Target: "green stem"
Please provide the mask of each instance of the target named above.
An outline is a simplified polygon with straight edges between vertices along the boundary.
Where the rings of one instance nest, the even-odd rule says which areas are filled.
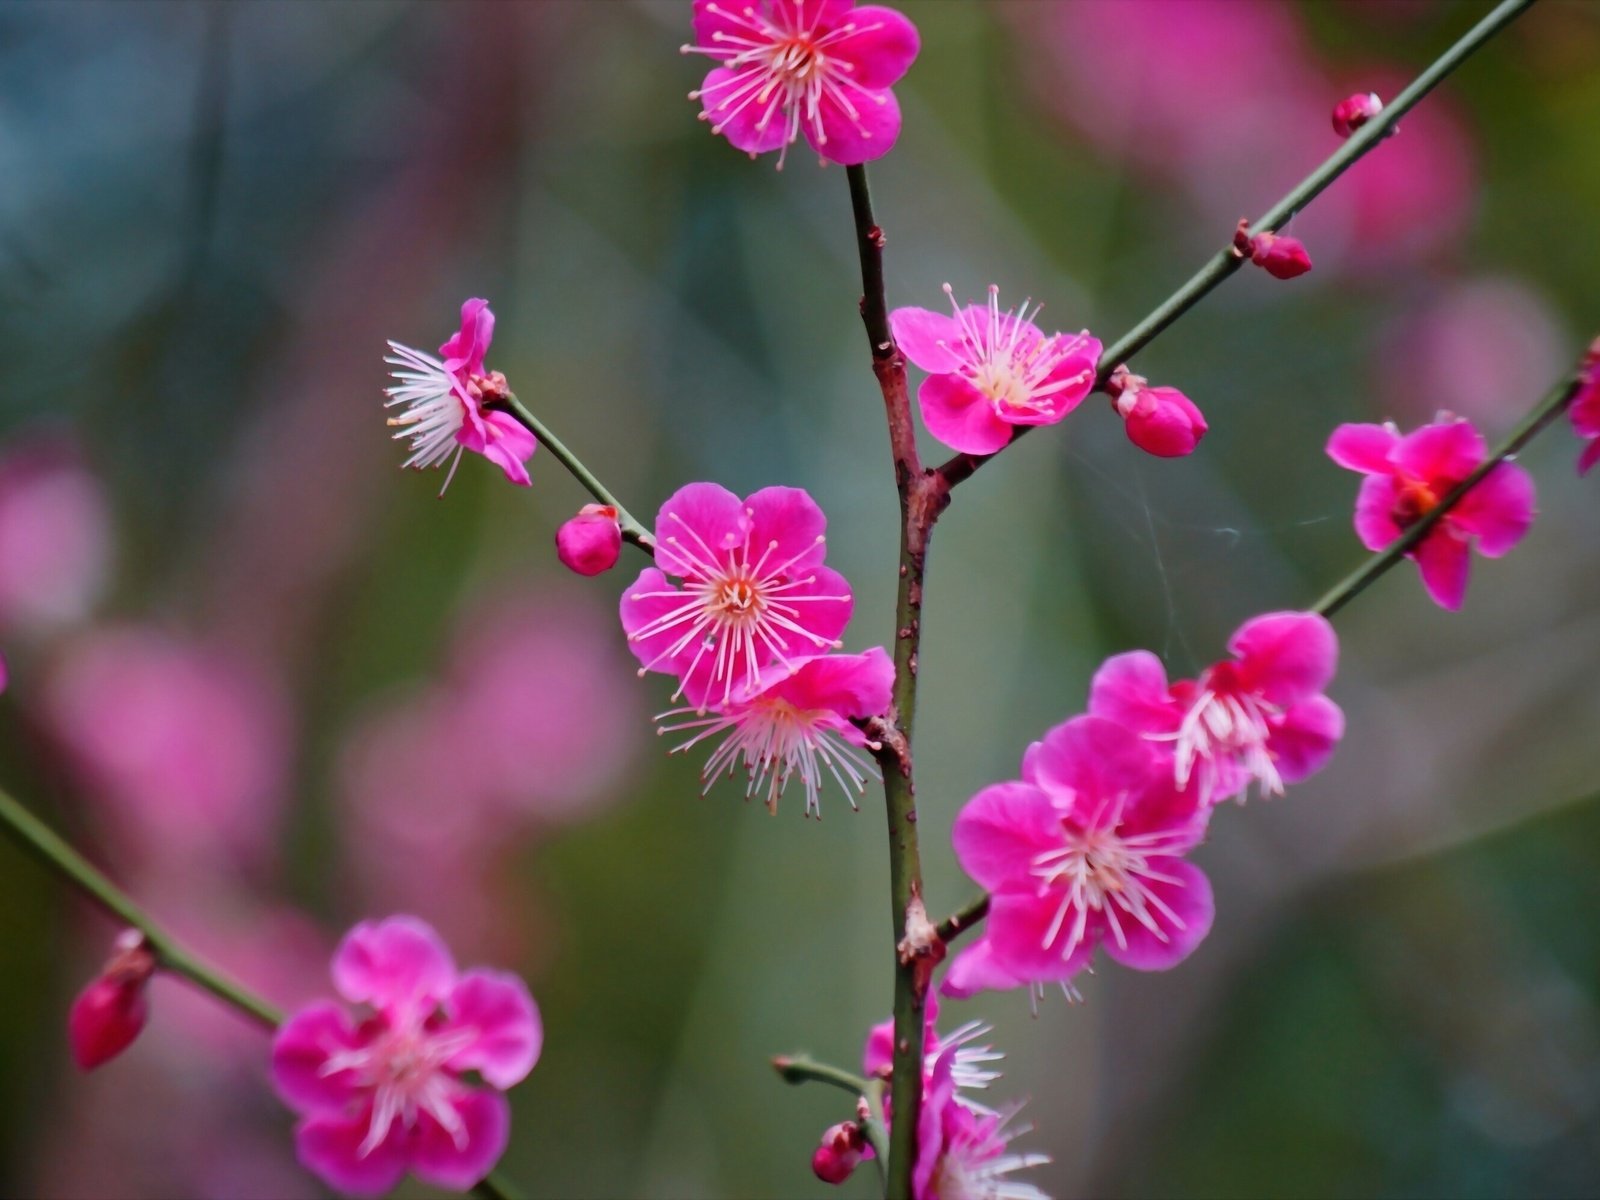
[[[990,895],[981,891],[948,917],[937,925],[936,931],[941,942],[948,944],[963,932],[984,919],[987,915],[990,903]]]
[[[1441,500],[1420,517],[1381,553],[1369,559],[1315,602],[1309,610],[1330,618],[1405,556],[1480,482],[1503,461],[1517,452],[1566,409],[1584,385],[1586,376],[1580,371],[1551,390],[1488,458]]]
[[[773,1067],[785,1082],[796,1085],[808,1082],[818,1082],[831,1085],[859,1097],[868,1096],[869,1082],[862,1077],[830,1064],[824,1063],[804,1055],[778,1056],[772,1060]]]
[[[1483,45],[1534,4],[1536,0],[1504,0],[1411,82],[1408,86],[1252,225],[1251,232],[1277,231],[1367,153],[1376,147],[1395,127],[1400,118]],[[1123,336],[1104,350],[1097,367],[1095,389],[1103,388],[1115,368],[1135,355],[1236,271],[1245,261],[1230,245],[1213,256],[1203,267]],[[962,454],[951,458],[937,469],[952,487],[965,480],[996,455]],[[1012,442],[1027,434],[1033,426],[1018,427]]]
[[[654,553],[654,540],[651,534],[610,492],[570,449],[512,394],[496,403],[496,407],[503,407],[530,431],[537,439],[600,504],[616,509],[623,539],[649,554]]]
[[[265,1000],[187,952],[111,880],[9,794],[0,789],[0,822],[22,847],[46,867],[57,872],[117,920],[140,931],[163,970],[186,979],[269,1030],[277,1028],[284,1018],[281,1012]],[[474,1186],[474,1192],[488,1200],[518,1200],[518,1189],[497,1173],[492,1173]]]

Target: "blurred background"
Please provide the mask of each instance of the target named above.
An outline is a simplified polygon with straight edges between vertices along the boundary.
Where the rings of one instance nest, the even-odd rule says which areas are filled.
[[[13,676],[0,708],[0,778],[197,947],[282,1005],[325,993],[329,949],[356,918],[409,911],[437,925],[462,961],[519,969],[544,1009],[545,1057],[520,1089],[507,1171],[535,1196],[822,1196],[807,1164],[821,1128],[848,1115],[837,1092],[780,1085],[765,1060],[800,1048],[849,1066],[891,1001],[883,817],[828,794],[818,823],[791,793],[774,819],[727,784],[701,799],[695,771],[651,733],[669,686],[635,678],[614,611],[639,557],[592,581],[566,575],[553,557],[553,529],[588,499],[546,454],[524,492],[473,458],[439,501],[440,476],[403,473],[382,421],[383,339],[435,348],[467,295],[490,297],[500,321],[490,362],[642,518],[685,480],[806,486],[832,516],[830,560],[856,587],[850,650],[891,635],[896,515],[880,401],[866,360],[844,171],[745,159],[695,120],[687,3],[6,4],[0,15],[0,640]],[[1563,423],[1522,456],[1539,483],[1541,519],[1509,559],[1479,562],[1464,612],[1437,610],[1406,566],[1339,615],[1348,738],[1329,770],[1281,800],[1221,812],[1198,858],[1217,886],[1216,931],[1190,960],[1163,976],[1108,969],[1084,980],[1081,1006],[1009,993],[947,1008],[950,1023],[981,1015],[1011,1057],[1000,1095],[1025,1098],[1043,1186],[1057,1196],[1578,1195],[1600,1189],[1600,501]],[[937,532],[925,616],[918,766],[930,910],[947,911],[970,895],[947,845],[954,812],[1047,727],[1077,712],[1103,655],[1146,646],[1190,674],[1253,613],[1306,604],[1363,557],[1349,523],[1357,481],[1321,453],[1330,428],[1347,419],[1417,423],[1448,407],[1500,436],[1600,331],[1600,7],[1548,0],[1490,45],[1295,223],[1318,269],[1289,285],[1246,270],[1136,360],[1205,408],[1212,432],[1193,458],[1158,462],[1132,449],[1102,396],[965,484]],[[1489,7],[1446,0],[1031,2],[903,0],[924,36],[895,153],[872,169],[893,304],[942,308],[938,285],[1045,301],[1045,325],[1117,336],[1337,144],[1327,114],[1350,91],[1393,93]],[[265,1083],[265,1036],[173,981],[157,980],[149,1029],[124,1057],[85,1078],[66,1059],[65,1009],[108,954],[116,929],[9,845],[0,845],[0,1194],[60,1197],[306,1197],[320,1190],[292,1161],[289,1116]]]

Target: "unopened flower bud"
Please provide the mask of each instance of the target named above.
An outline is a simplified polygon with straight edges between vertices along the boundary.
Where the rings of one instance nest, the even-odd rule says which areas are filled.
[[[560,562],[576,573],[586,576],[593,576],[610,569],[618,560],[622,541],[617,509],[611,506],[590,504],[583,507],[577,515],[563,524],[557,532],[556,541]]]
[[[1383,102],[1374,92],[1353,94],[1335,106],[1332,115],[1332,127],[1341,138],[1347,138],[1383,110]]]
[[[1312,261],[1303,244],[1297,239],[1268,232],[1250,235],[1248,219],[1241,219],[1234,236],[1233,251],[1240,258],[1249,257],[1251,261],[1278,279],[1290,279],[1312,270]]]
[[[114,1058],[131,1044],[145,1025],[148,1013],[145,988],[156,966],[155,954],[138,930],[127,930],[115,942],[116,951],[100,975],[73,1001],[68,1018],[69,1045],[74,1060],[81,1069],[90,1070]]]
[[[812,1166],[815,1175],[824,1182],[837,1185],[848,1179],[860,1162],[867,1147],[866,1138],[860,1126],[853,1122],[841,1122],[825,1131],[820,1145],[813,1155]]]
[[[1128,372],[1126,366],[1119,366],[1107,384],[1115,409],[1124,420],[1128,438],[1139,448],[1158,457],[1180,457],[1192,453],[1208,429],[1207,422],[1198,408],[1179,390],[1166,386],[1151,387],[1143,377]]]

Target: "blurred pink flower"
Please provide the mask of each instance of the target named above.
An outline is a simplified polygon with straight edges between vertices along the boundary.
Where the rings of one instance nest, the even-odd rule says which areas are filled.
[[[692,483],[680,489],[661,506],[656,523],[656,566],[645,569],[621,597],[621,622],[642,670],[669,673],[680,678],[674,699],[688,691],[698,706],[729,703],[738,688],[773,664],[785,665],[837,647],[854,605],[849,583],[824,565],[826,517],[806,491],[797,488],[767,487],[743,500],[714,483]],[[681,576],[682,586],[670,585],[666,575]]]
[[[156,958],[140,930],[128,929],[115,940],[115,953],[102,971],[73,1002],[68,1015],[68,1042],[74,1061],[82,1070],[91,1070],[117,1056],[133,1042],[148,1020],[146,987],[156,967]]]
[[[88,784],[96,811],[119,841],[141,858],[186,863],[222,855],[259,863],[272,855],[290,750],[288,719],[274,687],[219,647],[142,627],[127,626],[96,631],[72,642],[46,684],[46,715],[50,728]]]
[[[1600,459],[1600,338],[1588,350],[1583,366],[1584,382],[1571,403],[1568,412],[1574,430],[1587,444],[1579,459],[1578,470],[1580,475],[1586,474]],[[4,686],[3,662],[0,662],[0,689]]]
[[[1023,1130],[1007,1129],[1016,1109],[1004,1114],[974,1111],[958,1097],[953,1071],[955,1052],[949,1049],[935,1057],[918,1124],[917,1156],[913,1171],[912,1192],[915,1200],[967,1200],[978,1197],[1012,1200],[1048,1200],[1047,1194],[1032,1184],[1008,1178],[1016,1172],[1049,1163],[1046,1154],[1010,1152],[1009,1142]]]
[[[68,442],[46,437],[10,446],[0,460],[0,627],[47,628],[83,621],[100,596],[107,578],[111,548],[110,519],[102,489]]]
[[[1144,451],[1159,457],[1179,457],[1192,453],[1209,428],[1202,412],[1178,389],[1164,386],[1150,387],[1144,377],[1133,374],[1119,364],[1106,385],[1115,410],[1125,421],[1125,430],[1130,441]]]
[[[1027,749],[1020,779],[991,785],[972,798],[956,818],[952,839],[960,864],[992,897],[984,935],[993,964],[1008,977],[1027,982],[1067,980],[1089,964],[1098,944],[1115,960],[1139,970],[1165,970],[1185,958],[1210,930],[1214,907],[1209,881],[1182,857],[1204,838],[1209,810],[1194,787],[1180,791],[1147,742],[1132,731],[1099,716],[1078,716],[1056,727]]]
[[[890,88],[906,73],[920,48],[916,27],[898,11],[874,5],[856,7],[853,0],[695,0],[692,13],[696,43],[683,46],[681,52],[703,54],[717,61],[700,88],[689,94],[704,105],[699,119],[711,122],[711,130],[751,156],[780,149],[778,168],[783,166],[788,147],[802,134],[819,155],[838,164],[858,164],[880,157],[893,147],[901,127],[900,109]]]
[[[984,455],[997,451],[1011,441],[1017,425],[1055,424],[1077,407],[1092,389],[1102,344],[1085,331],[1075,335],[1057,333],[1047,336],[1029,319],[1028,301],[1015,311],[998,309],[998,287],[990,286],[987,307],[957,305],[950,284],[943,286],[955,313],[953,317],[918,308],[897,308],[889,316],[895,342],[910,361],[929,374],[918,389],[919,406],[929,431],[953,450]]]
[[[1300,781],[1324,767],[1343,733],[1343,712],[1322,693],[1335,674],[1339,643],[1330,623],[1317,613],[1277,612],[1249,619],[1227,643],[1233,658],[1211,666],[1196,681],[1180,680],[1169,685],[1161,659],[1145,650],[1111,656],[1094,675],[1089,700],[1089,713],[1115,721],[1161,747],[1180,789],[1194,780],[1205,803],[1217,803],[1243,793],[1253,781],[1265,795],[1283,795],[1284,784]]]
[[[467,1191],[487,1174],[503,1153],[509,1137],[510,1109],[501,1092],[521,1081],[537,1062],[543,1041],[539,1013],[523,982],[512,974],[476,969],[459,975],[448,950],[425,923],[401,916],[358,924],[342,941],[331,966],[335,988],[345,1001],[372,1010],[358,1021],[336,1002],[316,1002],[289,1017],[272,1043],[272,1077],[279,1094],[302,1117],[296,1128],[296,1148],[302,1163],[328,1185],[355,1195],[380,1195],[396,1185],[408,1169],[426,1182],[454,1191]],[[475,1071],[489,1088],[472,1087],[461,1076]]]
[[[498,465],[513,483],[528,487],[530,479],[524,465],[538,448],[533,436],[510,412],[484,409],[485,400],[506,394],[506,381],[498,372],[485,374],[484,359],[493,336],[494,316],[485,299],[469,299],[462,304],[460,329],[439,348],[443,361],[391,340],[388,344],[393,354],[384,360],[398,369],[390,373],[399,383],[385,390],[385,407],[403,406],[400,416],[388,419],[397,439],[410,439],[410,456],[403,465],[419,469],[441,466],[448,459],[452,464],[440,494],[448,487],[464,450],[472,450]]]
[[[594,576],[613,568],[620,554],[622,540],[617,509],[608,505],[588,504],[578,514],[561,525],[556,535],[558,557],[564,565],[579,575]]]
[[[1390,323],[1378,345],[1373,367],[1374,382],[1384,408],[1422,420],[1447,409],[1484,423],[1509,419],[1531,400],[1530,390],[1557,376],[1565,364],[1565,338],[1559,318],[1541,292],[1520,280],[1504,277],[1481,277],[1454,281],[1421,298],[1409,297],[1400,318]]]
[[[1443,414],[1435,421],[1403,437],[1394,424],[1342,424],[1330,437],[1326,452],[1340,466],[1365,474],[1355,509],[1355,530],[1368,550],[1382,550],[1450,493],[1489,456],[1483,436],[1466,420]],[[1510,551],[1530,529],[1535,513],[1535,489],[1531,477],[1518,465],[1502,461],[1453,508],[1405,555],[1417,562],[1428,594],[1447,611],[1461,608],[1470,572],[1470,547],[1475,538],[1479,552],[1494,559]]]
[[[851,721],[881,715],[890,705],[895,669],[885,650],[875,647],[862,654],[832,654],[793,660],[767,668],[758,681],[747,681],[728,703],[712,703],[712,715],[694,717],[702,708],[690,707],[663,713],[658,721],[687,717],[676,724],[660,724],[660,732],[698,731],[673,751],[685,751],[707,739],[725,735],[701,770],[706,792],[722,774],[733,775],[742,765],[748,776],[746,800],[765,791],[764,804],[772,814],[791,779],[800,777],[806,796],[805,814],[820,816],[819,793],[827,770],[855,808],[868,778],[880,779],[880,771],[862,748],[877,747]]]

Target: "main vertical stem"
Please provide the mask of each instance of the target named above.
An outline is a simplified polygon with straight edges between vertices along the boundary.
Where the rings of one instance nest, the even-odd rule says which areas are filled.
[[[884,724],[878,756],[883,772],[889,847],[892,925],[895,943],[894,1048],[890,1092],[892,1114],[885,1191],[890,1200],[909,1200],[922,1100],[922,1068],[926,993],[931,965],[924,950],[907,937],[908,913],[915,912],[922,923],[922,885],[912,760],[912,733],[915,710],[922,598],[927,549],[932,528],[949,497],[943,478],[922,468],[917,451],[904,362],[889,329],[882,263],[884,235],[874,220],[865,167],[847,167],[863,282],[861,309],[875,370],[885,404],[901,517],[895,637],[893,707]]]

